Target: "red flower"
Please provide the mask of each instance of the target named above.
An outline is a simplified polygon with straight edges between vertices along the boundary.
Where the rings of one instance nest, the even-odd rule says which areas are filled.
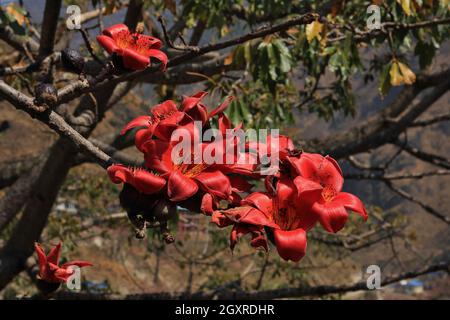
[[[59,283],[66,282],[69,277],[75,272],[68,267],[75,266],[80,267],[92,266],[91,262],[83,261],[71,261],[59,266],[59,262],[61,247],[61,243],[52,248],[47,256],[39,243],[35,243],[35,250],[37,254],[38,258],[39,270],[38,278],[43,281],[53,283]]]
[[[229,246],[233,249],[238,237],[247,233],[252,233],[252,246],[261,246],[267,250],[267,242],[264,235],[264,227],[268,227],[273,235],[274,242],[278,252],[281,257],[286,260],[298,261],[305,255],[307,243],[306,238],[306,231],[313,227],[317,220],[317,216],[309,211],[307,207],[298,197],[295,185],[287,178],[283,178],[276,183],[275,194],[255,192],[243,199],[240,207],[218,212],[220,211],[214,211],[212,221],[221,227],[234,224]]]
[[[341,192],[344,180],[341,169],[336,161],[332,158],[328,156],[324,157],[319,154],[302,153],[299,158],[289,158],[294,170],[299,175],[293,180],[298,190],[300,198],[303,198],[313,202],[312,211],[317,214],[322,225],[328,232],[337,232],[343,228],[348,218],[347,209],[359,213],[366,221],[368,216],[364,206],[360,199],[354,195],[346,192]]]
[[[114,53],[122,57],[122,61],[125,68],[136,70],[142,70],[151,64],[151,58],[155,58],[163,63],[163,69],[165,69],[167,64],[167,57],[165,53],[159,50],[162,46],[162,42],[158,39],[153,37],[144,35],[137,33],[131,33],[127,26],[123,24],[117,24],[104,30],[102,35],[97,36],[97,40],[102,47],[104,47],[109,54],[113,54]]]
[[[221,199],[228,199],[231,194],[231,184],[229,178],[221,172],[220,167],[203,163],[195,163],[191,157],[190,162],[186,161],[178,164],[174,163],[172,159],[172,151],[176,142],[172,142],[157,140],[148,140],[142,147],[145,154],[146,167],[156,171],[167,180],[167,193],[170,200],[176,202],[185,200],[196,194],[199,189]]]
[[[129,168],[119,164],[115,164],[108,167],[107,172],[112,182],[117,184],[122,183],[127,183],[131,185],[136,189],[141,192],[147,194],[151,194],[158,193],[166,184],[166,180],[160,177],[155,175],[148,171],[144,169],[139,169]]]

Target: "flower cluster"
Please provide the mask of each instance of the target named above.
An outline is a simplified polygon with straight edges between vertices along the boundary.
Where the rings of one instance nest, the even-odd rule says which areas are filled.
[[[356,212],[367,220],[367,213],[361,201],[352,194],[341,192],[344,180],[339,164],[331,157],[308,153],[296,150],[292,141],[286,136],[269,136],[263,141],[245,141],[235,136],[230,137],[227,133],[241,130],[242,126],[233,127],[224,112],[231,101],[230,97],[212,111],[201,101],[207,92],[200,92],[192,96],[185,97],[179,107],[171,99],[151,108],[149,115],[141,116],[133,120],[121,131],[122,135],[135,128],[135,145],[144,155],[145,165],[141,168],[131,168],[117,163],[107,169],[112,183],[125,183],[121,195],[121,203],[126,208],[132,222],[143,227],[149,224],[162,224],[175,215],[177,205],[210,216],[212,222],[221,227],[232,226],[229,245],[233,249],[241,235],[251,234],[251,246],[268,250],[268,240],[274,243],[280,256],[286,260],[299,261],[306,253],[306,233],[319,222],[327,232],[336,232],[343,228],[348,218],[348,210]],[[204,152],[214,147],[214,158],[220,160],[213,163],[205,161],[195,153],[178,148],[180,140],[173,136],[181,129],[191,137],[192,151],[196,148]],[[276,153],[278,162],[276,170],[266,176],[262,175],[262,158]],[[201,130],[213,127],[217,128],[215,137],[207,142],[195,140]],[[265,191],[250,193],[253,183],[264,179]],[[239,161],[243,159],[255,161]],[[266,154],[261,154],[262,149]]]

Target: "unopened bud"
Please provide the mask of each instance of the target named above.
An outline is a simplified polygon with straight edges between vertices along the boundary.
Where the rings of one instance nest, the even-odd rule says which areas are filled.
[[[56,89],[52,84],[46,83],[40,83],[35,87],[36,103],[39,105],[44,105],[52,106],[56,105],[56,104],[58,100],[58,93]]]
[[[66,49],[61,52],[61,59],[63,66],[66,70],[71,71],[76,73],[80,73],[83,71],[85,62],[84,63],[84,58],[78,51],[71,49],[66,48]]]

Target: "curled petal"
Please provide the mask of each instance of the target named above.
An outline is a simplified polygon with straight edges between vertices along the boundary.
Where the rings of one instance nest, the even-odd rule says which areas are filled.
[[[116,45],[116,43],[111,37],[103,35],[101,35],[96,38],[99,44],[110,54],[111,54],[121,49]]]
[[[228,199],[231,193],[231,186],[229,178],[220,171],[214,171],[212,172],[203,172],[196,176],[194,179],[198,181],[203,189],[207,192],[222,199]]]
[[[134,173],[133,180],[131,184],[139,191],[146,194],[153,194],[158,192],[166,185],[166,180],[149,172],[145,170],[135,170]]]
[[[131,49],[125,48],[127,49],[123,49],[122,56],[123,63],[126,68],[134,70],[142,70],[146,68],[150,64],[150,60],[149,57],[142,55]]]
[[[208,118],[211,118],[219,114],[222,114],[232,101],[233,101],[234,97],[232,96],[228,96],[217,108],[213,110],[209,113]]]
[[[221,228],[229,226],[234,224],[234,222],[221,212],[216,210],[212,213],[210,222],[213,223],[214,223],[219,227]]]
[[[152,125],[145,129],[138,130],[135,135],[135,145],[139,151],[144,152],[143,150],[143,146],[146,142],[150,140],[153,135],[155,127],[156,126]]]
[[[167,56],[163,51],[154,49],[150,49],[149,51],[150,63],[152,59],[155,58],[161,62],[162,66],[162,68],[161,68],[163,71],[166,70],[167,66],[168,60]]]
[[[274,235],[275,243],[278,252],[281,257],[285,260],[291,260],[297,262],[302,259],[306,252],[307,245],[306,232],[301,228],[293,230],[274,230]]]
[[[122,135],[126,133],[128,131],[136,127],[143,126],[149,126],[151,117],[149,116],[139,116],[131,121],[121,130],[120,135]]]
[[[127,183],[131,184],[133,177],[132,179],[132,174],[131,170],[126,167],[122,165],[112,165],[108,167],[107,172],[109,177],[112,182],[118,184],[123,183]]]
[[[47,262],[52,263],[58,266],[60,255],[62,243],[60,241],[56,246],[52,248],[47,256]]]
[[[359,198],[354,195],[349,193],[341,192],[333,199],[333,203],[339,204],[343,206],[347,209],[353,211],[357,213],[365,219],[363,220],[367,220],[368,216],[367,212],[363,204]]]
[[[311,204],[320,200],[321,199],[321,195],[323,188],[320,184],[311,180],[305,178],[301,176],[297,176],[294,180],[294,183],[297,189],[298,196],[302,199]]]
[[[129,33],[129,28],[124,24],[120,23],[104,29],[102,33],[107,36],[115,39],[121,33]]]
[[[111,165],[107,170],[108,175],[113,183],[127,183],[131,185],[139,191],[146,194],[153,194],[159,192],[165,185],[166,181],[162,178],[151,173],[145,170],[133,170],[126,167],[122,165]]]
[[[198,186],[196,182],[189,178],[183,175],[180,171],[176,170],[171,173],[168,180],[168,195],[170,200],[175,202],[185,200],[194,195],[198,190]]]
[[[241,203],[244,205],[251,205],[255,207],[261,211],[268,217],[272,214],[272,209],[273,207],[272,200],[267,194],[259,192],[255,192],[245,197],[247,198],[243,199]]]
[[[201,206],[200,208],[203,213],[207,215],[211,215],[213,213],[214,209],[214,200],[212,195],[208,193],[205,193],[202,198]]]
[[[319,216],[319,220],[322,225],[324,229],[331,233],[335,233],[343,228],[348,218],[348,214],[346,210],[343,206],[338,203],[327,203],[323,204],[317,203],[314,204],[313,209]]]
[[[178,111],[178,110],[174,101],[172,100],[167,100],[151,108],[150,112],[156,117],[161,118],[165,118]]]
[[[208,93],[204,91],[201,91],[191,96],[185,96],[183,99],[181,106],[181,111],[186,112],[193,108],[194,106],[200,102],[202,98],[208,94]]]
[[[137,37],[136,44],[137,48],[138,48],[143,51],[146,55],[151,55],[148,53],[152,50],[159,49],[162,47],[162,41],[159,39],[151,36],[140,34],[138,34]],[[136,34],[132,35],[136,37]]]

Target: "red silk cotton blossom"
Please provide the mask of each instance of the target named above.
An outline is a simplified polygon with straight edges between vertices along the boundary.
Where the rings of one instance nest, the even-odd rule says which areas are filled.
[[[38,257],[39,272],[38,277],[40,280],[51,283],[61,283],[66,282],[69,277],[75,272],[68,267],[75,266],[80,267],[80,268],[93,265],[89,262],[85,261],[72,261],[65,263],[60,266],[59,263],[61,249],[62,243],[60,243],[51,249],[47,256],[39,243],[35,243],[35,251]]]
[[[162,43],[158,38],[131,32],[125,24],[116,24],[102,31],[102,35],[97,36],[97,40],[102,47],[110,54],[115,54],[122,58],[123,66],[128,69],[135,70],[142,70],[146,68],[151,64],[151,60],[154,58],[160,61],[165,69],[167,64],[167,57],[165,53],[160,50]]]
[[[328,232],[337,232],[345,226],[350,211],[357,213],[366,220],[368,216],[365,207],[359,198],[352,194],[342,191],[344,180],[341,168],[332,157],[298,151],[289,137],[267,135],[264,141],[241,141],[243,138],[226,135],[242,128],[241,124],[234,127],[224,112],[233,99],[229,97],[212,111],[203,102],[206,92],[201,91],[191,96],[185,96],[179,106],[171,99],[153,107],[148,114],[138,117],[127,124],[120,134],[131,134],[131,129],[136,129],[134,135],[136,148],[145,156],[143,168],[132,168],[119,164],[114,164],[107,169],[112,182],[126,184],[121,194],[127,205],[151,223],[155,220],[165,223],[164,217],[152,209],[160,207],[155,204],[162,201],[165,206],[172,207],[178,206],[210,216],[211,222],[222,228],[231,227],[230,248],[234,250],[239,238],[250,235],[250,246],[268,251],[271,242],[283,260],[299,261],[305,256],[307,247],[307,233],[319,223]],[[176,129],[183,129],[190,139],[190,151],[176,149],[179,142],[172,135]],[[207,142],[194,139],[204,130],[215,126],[217,135]],[[214,148],[214,159],[224,160],[211,163],[197,158],[196,149],[203,155]],[[249,193],[255,182],[263,179],[265,191]],[[266,171],[268,164],[261,159],[274,156],[278,161]],[[248,160],[241,164],[236,153],[238,147],[243,146],[243,157]],[[173,158],[174,154],[178,155],[178,159]],[[124,194],[133,194],[129,198]],[[224,161],[230,157],[232,161]]]

